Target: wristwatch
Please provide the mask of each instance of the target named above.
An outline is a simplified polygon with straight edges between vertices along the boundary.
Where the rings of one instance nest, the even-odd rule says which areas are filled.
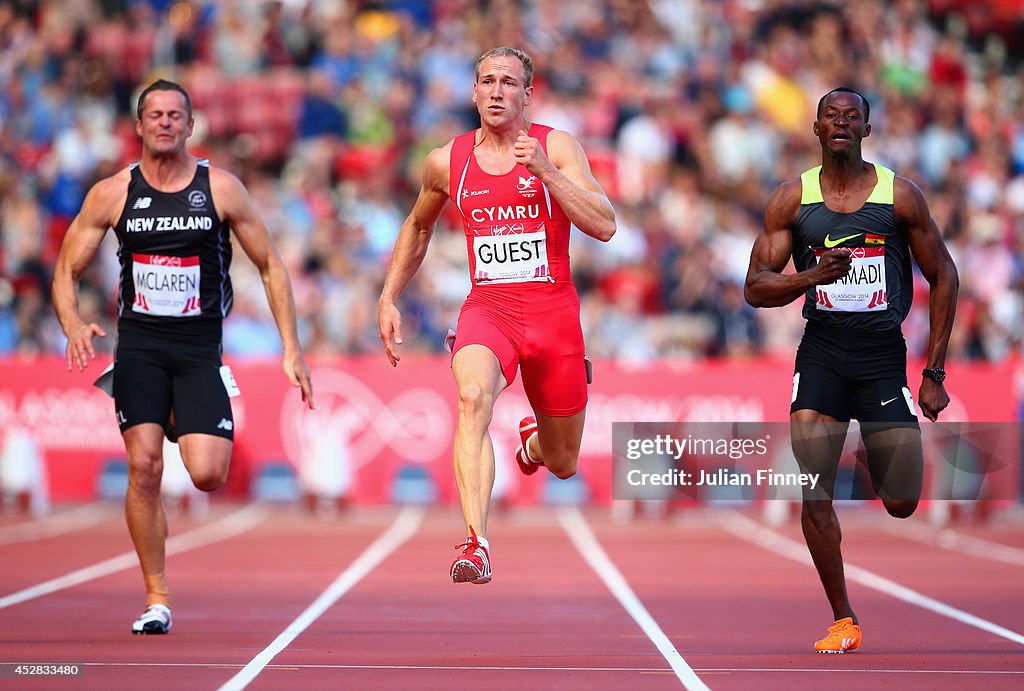
[[[927,368],[922,371],[922,375],[930,379],[936,383],[939,384],[943,383],[946,377],[946,371],[942,368]]]

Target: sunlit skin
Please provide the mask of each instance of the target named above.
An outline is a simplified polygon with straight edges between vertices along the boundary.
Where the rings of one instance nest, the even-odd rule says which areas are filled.
[[[189,116],[184,95],[177,91],[169,90],[156,90],[147,95],[142,114],[142,118],[136,121],[136,132],[142,139],[143,146],[148,156],[156,158],[175,157],[185,155],[186,140],[193,134],[194,120]]]
[[[525,108],[533,101],[534,85],[526,86],[525,67],[516,57],[492,57],[481,63],[478,77],[473,87],[473,101],[486,128],[500,134],[509,131],[516,132],[527,129],[525,121]]]
[[[54,272],[51,295],[54,308],[67,339],[67,368],[84,370],[96,355],[93,339],[107,334],[97,323],[85,323],[78,310],[77,284],[101,248],[102,241],[110,229],[119,226],[134,174],[129,166],[93,185],[64,237]],[[309,369],[298,337],[293,296],[286,267],[247,190],[239,179],[225,170],[209,166],[209,184],[214,210],[258,271],[281,338],[283,350],[282,367],[292,386],[297,387],[310,410],[315,407]],[[144,577],[148,605],[171,605],[170,593],[165,575],[167,525],[160,494],[163,460],[164,425],[149,420],[128,426],[122,433],[129,462],[129,478],[125,501],[126,519]],[[187,141],[193,132],[194,121],[189,114],[187,97],[177,89],[156,88],[147,93],[135,125],[142,142],[142,155],[137,168],[148,185],[158,192],[174,193],[188,188],[195,175],[200,161],[187,150]],[[221,488],[227,479],[233,440],[213,434],[186,431],[178,437],[182,458],[196,488],[209,492]]]
[[[855,624],[859,622],[847,594],[841,550],[841,531],[831,498],[838,464],[849,425],[809,406],[791,412],[791,429],[794,454],[801,466],[824,471],[824,497],[805,493],[800,526],[836,622],[849,617]],[[763,231],[754,242],[744,290],[747,301],[754,307],[778,307],[799,299],[816,286],[833,284],[851,270],[852,261],[849,251],[839,247],[824,252],[813,267],[789,274],[784,271],[792,255],[802,204],[802,184],[800,178],[783,182],[772,194],[766,206]],[[862,140],[871,134],[868,105],[858,93],[837,90],[826,95],[812,127],[821,147],[820,190],[824,204],[837,215],[860,211],[879,182],[875,167],[862,159]],[[892,212],[894,221],[929,288],[929,331],[926,367],[943,367],[952,327],[958,288],[957,271],[920,189],[912,181],[896,175],[892,187]],[[915,427],[897,426],[863,435],[869,471],[886,510],[896,518],[908,518],[917,508],[923,463],[920,433]],[[950,402],[943,385],[923,376],[917,399],[923,416],[934,422]]]
[[[823,152],[830,154],[837,159],[847,159],[853,162],[861,163],[861,149],[862,139],[870,135],[871,126],[864,118],[864,103],[857,94],[846,92],[836,92],[829,95],[825,100],[820,118],[814,123],[813,130],[821,144]]]
[[[598,240],[608,241],[616,232],[615,211],[595,178],[580,144],[567,132],[551,129],[544,144],[528,134],[532,128],[525,111],[534,98],[534,86],[527,83],[528,68],[517,56],[496,54],[479,61],[471,96],[480,116],[481,126],[475,133],[473,156],[482,171],[493,176],[509,175],[519,164],[538,179],[576,228]],[[456,479],[468,534],[470,527],[479,537],[486,537],[488,511],[494,472],[493,450],[489,430],[494,402],[508,384],[496,356],[486,345],[473,343],[460,349],[451,363],[459,394],[459,416],[453,444]],[[401,315],[395,304],[422,262],[436,222],[449,197],[453,141],[429,154],[424,164],[422,188],[414,206],[399,232],[378,306],[379,335],[389,362],[394,366],[400,361]],[[536,414],[539,433],[528,440],[530,459],[545,466],[559,479],[574,475],[586,411],[567,416]]]

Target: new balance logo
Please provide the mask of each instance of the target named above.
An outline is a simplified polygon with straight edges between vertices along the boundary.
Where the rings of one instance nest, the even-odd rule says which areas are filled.
[[[233,431],[233,425],[232,421],[222,418],[218,424],[216,429],[223,429],[229,431]]]
[[[152,198],[150,197],[140,197],[135,200],[133,207],[132,206],[133,210],[147,209],[151,206]]]

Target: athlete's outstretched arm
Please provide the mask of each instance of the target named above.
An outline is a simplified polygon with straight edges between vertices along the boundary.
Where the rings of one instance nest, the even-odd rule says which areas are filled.
[[[396,366],[400,358],[395,347],[402,344],[401,329],[401,315],[395,304],[420,266],[425,256],[433,231],[433,227],[448,198],[450,142],[446,147],[435,149],[429,154],[425,162],[421,189],[412,210],[399,231],[386,275],[378,307],[379,335],[391,365]]]
[[[215,206],[223,219],[233,230],[243,250],[258,269],[263,282],[269,305],[281,337],[284,351],[283,368],[293,386],[300,387],[302,398],[310,409],[314,409],[313,392],[309,369],[305,360],[297,329],[296,312],[290,279],[283,261],[264,224],[257,212],[248,191],[234,175],[222,170],[211,168],[210,178]]]
[[[616,232],[615,212],[607,196],[593,175],[590,165],[580,144],[568,133],[553,129],[548,135],[547,143],[548,155],[537,139],[528,136],[525,131],[521,131],[514,147],[515,160],[526,167],[528,171],[537,176],[566,213],[571,222],[583,232],[599,240],[607,242]]]
[[[752,249],[744,290],[746,302],[755,307],[776,307],[788,304],[801,297],[810,289],[817,285],[831,284],[848,273],[853,262],[848,252],[838,249],[826,251],[814,268],[791,274],[782,274],[793,251],[793,230],[798,216],[801,196],[801,182],[797,180],[784,183],[775,189],[770,198],[765,211],[763,231],[756,239]]]
[[[926,368],[940,368],[944,365],[955,314],[959,285],[958,272],[927,206],[923,193],[914,183],[897,176],[894,191],[894,206],[897,222],[905,231],[911,252],[929,285],[929,318],[930,328]],[[919,390],[918,401],[925,416],[934,422],[950,401],[943,385],[925,377]]]
[[[105,331],[96,323],[86,324],[79,315],[77,290],[79,279],[94,259],[108,230],[117,221],[116,216],[126,197],[127,181],[119,174],[99,182],[88,192],[80,212],[72,222],[63,240],[54,271],[51,292],[51,296],[56,315],[67,338],[66,355],[69,372],[76,364],[82,371],[96,354],[91,340],[96,336],[106,336]]]

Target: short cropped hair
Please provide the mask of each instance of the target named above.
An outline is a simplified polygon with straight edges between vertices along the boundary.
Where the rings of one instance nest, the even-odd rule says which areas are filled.
[[[520,60],[524,69],[525,83],[524,87],[531,87],[534,74],[532,59],[525,51],[517,48],[507,47],[498,47],[487,51],[480,56],[476,63],[476,79],[479,79],[479,73],[481,64],[487,59],[495,57],[514,57]]]
[[[193,120],[193,115],[191,99],[185,89],[179,84],[163,79],[158,79],[143,90],[138,99],[137,106],[137,118],[141,120],[146,99],[149,94],[154,91],[177,91],[183,95],[189,120]]]
[[[842,86],[834,89],[822,96],[817,107],[816,118],[820,119],[823,111],[825,100],[834,93],[851,93],[857,95],[862,101],[864,105],[864,120],[866,124],[869,120],[870,112],[870,105],[868,99],[861,93],[849,87]]]

